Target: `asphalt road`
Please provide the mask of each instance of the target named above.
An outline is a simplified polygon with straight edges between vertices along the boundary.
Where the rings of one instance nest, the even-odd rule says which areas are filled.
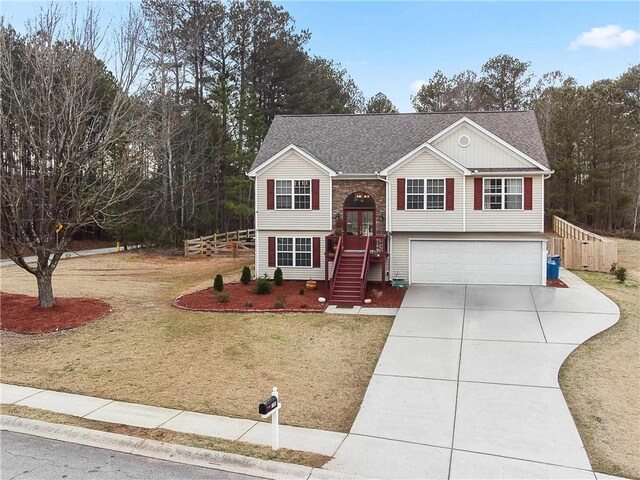
[[[117,247],[108,247],[106,248],[76,251],[71,251],[65,252],[60,259],[74,258],[83,256],[87,256],[118,252]],[[5,266],[15,265],[12,259],[6,258],[8,259],[0,259],[0,267]],[[28,264],[34,264],[38,261],[36,256],[23,257]],[[133,246],[128,246],[128,251],[142,247],[139,245],[135,245]],[[120,252],[124,252],[123,246],[121,247]]]
[[[1,431],[0,436],[0,476],[3,480],[44,479],[86,480],[153,479],[181,479],[254,480],[258,478],[223,471],[144,457],[97,448],[6,431]]]

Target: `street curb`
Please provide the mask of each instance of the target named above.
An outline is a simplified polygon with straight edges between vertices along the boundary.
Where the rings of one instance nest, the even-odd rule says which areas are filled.
[[[88,446],[100,448],[162,460],[276,480],[303,479],[335,479],[354,480],[367,478],[358,476],[309,467],[267,460],[257,459],[240,455],[168,443],[78,427],[0,414],[0,430],[3,430]]]

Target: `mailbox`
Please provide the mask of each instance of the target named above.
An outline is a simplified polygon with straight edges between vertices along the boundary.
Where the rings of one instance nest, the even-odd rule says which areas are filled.
[[[278,405],[278,401],[277,397],[273,396],[270,397],[259,404],[259,414],[264,415],[268,414],[270,412],[275,409]]]

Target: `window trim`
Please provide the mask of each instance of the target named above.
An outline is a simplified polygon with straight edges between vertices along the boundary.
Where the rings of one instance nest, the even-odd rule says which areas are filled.
[[[446,177],[416,177],[408,178],[405,178],[405,211],[418,212],[441,212],[446,211],[447,185]],[[408,191],[408,180],[423,180],[423,209],[409,208],[408,196],[410,195]],[[443,194],[427,194],[426,180],[443,180]],[[427,195],[442,195],[443,201],[443,207],[438,209],[434,208],[427,208]],[[420,195],[411,193],[411,195]]]
[[[297,236],[293,237],[285,236],[275,236],[275,264],[276,268],[313,268],[313,254],[314,252],[313,247],[313,237],[307,236]],[[288,253],[292,253],[293,257],[293,265],[280,265],[279,262],[278,252]],[[291,252],[287,251],[278,251],[278,239],[292,239],[292,246],[293,248]],[[310,265],[297,265],[296,258],[296,253],[310,253]],[[310,244],[310,251],[302,251],[298,252],[296,249],[296,239],[305,239],[309,240]]]
[[[482,211],[490,211],[494,212],[503,211],[524,211],[524,202],[525,198],[524,185],[524,177],[482,177],[483,180],[482,185]],[[485,193],[485,182],[488,180],[495,180],[498,179],[502,181],[502,193],[498,194]],[[522,190],[519,194],[515,193],[506,193],[505,188],[505,179],[520,179]],[[501,196],[501,209],[494,209],[486,208],[485,197],[488,195]],[[506,195],[520,195],[521,199],[521,208],[512,208],[506,209],[505,207]]]
[[[293,179],[289,178],[279,178],[274,180],[274,186],[273,191],[274,199],[274,210],[291,211],[295,210],[304,211],[308,211],[312,210],[313,206],[313,184],[312,179],[308,178],[297,178]],[[295,208],[295,181],[309,181],[309,208]],[[277,192],[277,182],[281,182],[284,181],[291,182],[291,192],[290,196],[291,200],[291,208],[279,208],[278,205],[277,198],[279,194]],[[280,194],[280,196],[286,196],[286,194]]]

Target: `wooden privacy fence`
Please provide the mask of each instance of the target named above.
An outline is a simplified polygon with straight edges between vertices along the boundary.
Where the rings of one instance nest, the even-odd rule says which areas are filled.
[[[255,229],[245,229],[210,235],[184,241],[184,255],[187,257],[195,255],[203,255],[210,256],[218,254],[231,254],[236,255],[246,253],[252,253],[255,248]]]
[[[557,216],[553,216],[553,231],[563,238],[550,237],[548,241],[548,249],[549,255],[560,255],[562,266],[566,268],[605,272],[609,272],[612,264],[617,262],[617,243],[583,229],[564,220]]]

